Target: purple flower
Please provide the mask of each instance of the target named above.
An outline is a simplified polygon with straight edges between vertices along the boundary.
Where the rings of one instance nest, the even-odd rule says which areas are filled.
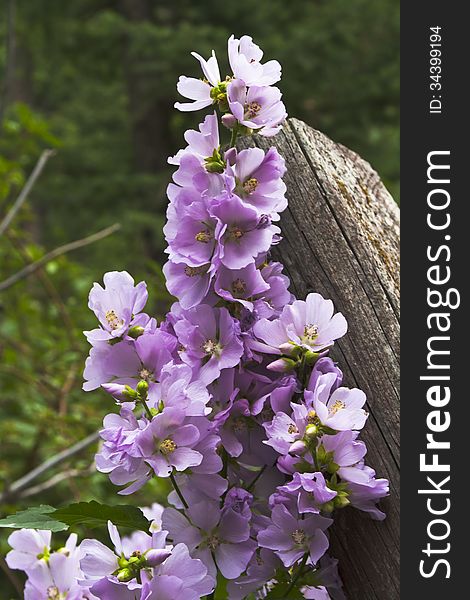
[[[211,283],[215,270],[211,264],[207,264],[195,267],[189,265],[184,263],[176,263],[169,261],[163,266],[163,272],[165,276],[167,289],[174,296],[178,298],[183,309],[188,309],[203,303],[209,291]]]
[[[285,196],[286,187],[281,178],[286,171],[284,161],[275,148],[271,147],[266,153],[260,148],[245,149],[238,153],[233,169],[233,174],[236,184],[234,191],[244,202],[257,210],[259,216],[270,215],[273,220],[279,220],[279,213],[286,209],[287,203]]]
[[[179,151],[175,156],[168,159],[169,164],[179,165],[182,155],[189,154],[198,158],[201,164],[204,164],[205,160],[213,155],[214,150],[218,150],[220,145],[217,113],[215,112],[206,116],[204,120],[199,126],[199,131],[191,130],[187,130],[183,136],[188,145],[185,149]]]
[[[328,537],[323,532],[332,524],[332,520],[316,514],[303,519],[296,519],[283,504],[278,504],[273,508],[271,518],[273,524],[258,533],[258,545],[273,550],[280,558],[286,567],[290,567],[308,552],[311,563],[316,564],[329,547]]]
[[[262,319],[254,326],[253,330],[256,336],[265,342],[264,352],[279,354],[283,351],[289,353],[289,346],[297,346],[309,351],[318,352],[332,346],[335,340],[343,336],[347,330],[347,321],[341,313],[332,314],[334,310],[332,301],[324,299],[320,294],[312,293],[307,296],[305,301],[297,300],[290,305],[285,307],[279,319],[272,321]]]
[[[308,409],[303,405],[291,403],[292,413],[292,417],[282,412],[276,413],[272,421],[263,425],[269,439],[264,443],[274,448],[278,452],[285,455],[289,453],[298,454],[303,454],[306,450],[306,446],[303,440],[308,422]]]
[[[28,572],[33,568],[37,566],[38,562],[44,558],[47,559],[50,554],[51,532],[31,529],[21,529],[12,533],[9,537],[8,542],[12,549],[6,556],[6,562],[11,569],[19,569]]]
[[[108,532],[114,547],[114,551],[97,540],[87,539],[82,542],[80,566],[85,578],[84,583],[88,584],[92,592],[102,600],[112,600],[116,598],[124,600],[134,600],[136,591],[141,589],[141,574],[145,573],[145,569],[157,567],[170,556],[170,551],[164,548],[166,532],[158,533],[151,536],[143,532],[136,532],[129,537],[121,539],[118,529],[108,520]]]
[[[331,392],[341,386],[343,378],[343,374],[341,370],[331,358],[326,356],[319,358],[315,363],[306,389],[313,391],[315,389],[318,379],[322,376],[332,372],[335,376],[335,382],[331,386]]]
[[[230,600],[243,600],[261,587],[275,577],[277,569],[281,567],[280,559],[271,551],[264,548],[256,550],[247,568],[246,574],[234,581],[230,581],[227,586],[227,590]]]
[[[287,116],[284,104],[281,100],[282,95],[279,89],[275,87],[258,87],[260,86],[247,87],[243,80],[239,79],[235,79],[228,84],[227,89],[227,96],[231,113],[238,121],[242,125],[250,129],[257,130],[262,135],[269,137],[273,136],[279,132]]]
[[[163,412],[154,417],[147,427],[139,432],[136,438],[136,442],[146,463],[151,466],[158,477],[168,477],[175,470],[182,471],[200,464],[202,460],[202,455],[191,448],[199,438],[199,430],[193,425],[185,423],[185,414],[183,410],[171,406],[164,409]]]
[[[26,583],[24,596],[25,600],[36,600],[40,598],[69,598],[76,600],[96,597],[88,592],[88,587],[79,583],[82,578],[79,562],[81,550],[77,545],[77,534],[71,534],[66,542],[65,546],[57,551],[38,560],[36,566],[28,571],[28,579]]]
[[[207,385],[218,377],[222,369],[233,367],[238,364],[243,352],[243,346],[238,337],[239,331],[236,323],[225,308],[214,309],[207,305],[200,305],[183,313],[183,317],[175,323],[174,329],[183,348],[180,352],[181,359],[195,369],[199,369],[199,379]]]
[[[222,264],[231,269],[241,269],[251,263],[259,254],[267,252],[273,242],[274,236],[280,232],[279,228],[275,225],[260,226],[257,210],[249,206],[236,196],[222,198],[212,207],[212,212],[220,221],[216,231],[217,238],[221,247],[219,253]]]
[[[256,267],[254,263],[250,263],[249,265],[241,269],[231,269],[221,266],[218,270],[217,277],[215,283],[215,290],[218,295],[230,302],[237,302],[249,310],[253,310],[253,303],[250,299],[262,294],[269,289],[269,285],[264,280],[260,272]]]
[[[361,441],[357,441],[358,432],[348,431],[344,431],[333,435],[326,435],[322,436],[321,443],[327,453],[331,453],[332,461],[337,467],[337,473],[343,480],[354,483],[364,484],[370,482],[370,476],[368,472],[363,470],[363,459],[367,451],[365,444]]]
[[[177,86],[178,92],[183,96],[193,101],[185,103],[176,102],[174,106],[181,111],[195,111],[207,107],[217,100],[217,96],[213,90],[217,90],[221,81],[219,68],[214,51],[212,51],[212,55],[207,61],[198,54],[194,52],[190,53],[199,61],[206,80],[203,80],[184,76],[180,76]]]
[[[338,431],[357,430],[362,429],[368,417],[368,413],[362,409],[366,401],[366,397],[363,391],[356,388],[352,389],[342,387],[338,388],[330,395],[331,388],[336,382],[336,374],[331,373],[320,376],[314,391],[305,390],[304,397],[307,407],[312,408],[322,425]]]
[[[207,405],[209,401],[210,397],[206,387],[200,380],[194,380],[192,368],[185,364],[176,364],[170,363],[162,369],[160,377],[160,382],[155,385],[151,399],[148,403],[149,406],[160,410],[167,407],[173,407],[183,411],[188,417],[206,415],[212,411]]]
[[[361,470],[363,474],[367,476],[369,480],[358,482],[349,482],[348,487],[349,494],[348,498],[352,506],[357,508],[370,514],[373,519],[378,520],[383,520],[386,516],[384,512],[379,509],[376,505],[379,499],[388,496],[389,492],[389,481],[383,478],[379,479],[375,479],[375,471],[369,467],[363,465]]]
[[[111,345],[102,343],[91,348],[90,353],[85,365],[83,390],[88,391],[95,389],[101,385],[113,382],[134,386],[141,380],[147,381],[151,392],[154,383],[158,380],[162,368],[173,359],[173,354],[176,349],[177,341],[175,337],[165,331],[158,329],[152,333],[145,333],[133,342],[124,341]],[[112,392],[116,389],[103,386],[105,390]]]
[[[145,326],[149,320],[148,315],[140,314],[147,301],[148,294],[145,282],[140,282],[135,287],[133,278],[126,272],[113,271],[105,274],[103,278],[104,288],[95,282],[89,296],[89,307],[96,315],[102,327],[84,333],[90,343],[120,338],[128,333],[129,328],[133,326]]]
[[[250,538],[250,528],[248,520],[234,511],[222,512],[218,503],[201,502],[190,507],[186,512],[190,521],[178,511],[172,508],[165,509],[163,516],[163,525],[174,543],[185,543],[193,557],[198,558],[206,565],[209,575],[216,577],[216,564],[223,576],[228,579],[235,579],[244,571],[256,547],[256,542]]]
[[[130,408],[123,406],[121,410],[121,415],[109,414],[104,419],[104,428],[100,432],[100,436],[105,441],[95,457],[97,471],[108,473],[111,481],[116,485],[124,485],[132,482],[131,486],[119,492],[121,494],[130,494],[147,482],[151,476],[150,468],[145,463],[140,450],[136,443],[136,439],[140,431],[144,429],[149,422],[145,419],[137,419]]]
[[[159,568],[155,570],[153,578],[143,586],[141,600],[176,600],[180,598],[186,600],[197,600],[213,591],[215,584],[214,579],[207,575],[207,569],[202,561],[190,557],[187,547],[183,544],[177,544],[172,550],[171,554]]]
[[[280,80],[281,76],[281,66],[278,61],[274,60],[269,61],[265,64],[261,64],[261,60],[263,56],[262,50],[255,44],[250,36],[244,35],[238,40],[232,35],[228,41],[228,54],[230,66],[235,78],[243,80],[247,85],[268,86],[273,84]]]
[[[184,215],[177,214],[178,223],[173,223],[170,219],[164,229],[167,240],[169,244],[168,252],[173,262],[183,262],[188,265],[196,267],[204,265],[211,262],[216,245],[215,232],[218,221],[210,215],[208,207],[204,201],[198,201],[187,206]]]
[[[319,513],[321,505],[325,504],[337,496],[337,492],[328,488],[324,477],[321,472],[309,473],[300,473],[296,472],[290,482],[278,488],[279,492],[283,492],[289,496],[294,496],[297,500],[297,508],[299,513]]]

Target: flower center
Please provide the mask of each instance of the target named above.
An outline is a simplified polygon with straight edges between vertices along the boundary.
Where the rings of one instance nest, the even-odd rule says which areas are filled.
[[[212,238],[212,235],[210,231],[206,229],[199,232],[195,235],[195,240],[199,242],[204,243],[206,244],[210,242]]]
[[[206,543],[210,550],[215,550],[218,546],[220,544],[220,540],[217,534],[212,534],[207,538]]]
[[[139,372],[139,375],[141,379],[145,381],[149,381],[152,377],[153,373],[149,370],[147,368],[143,367]]]
[[[47,588],[47,600],[59,600],[60,598],[60,594],[59,589],[55,586],[51,586]]]
[[[291,434],[298,433],[298,429],[294,424],[290,424],[288,428],[288,433]]]
[[[247,431],[248,427],[246,420],[244,417],[240,416],[233,419],[232,424],[233,430],[236,432],[242,432]]]
[[[217,355],[220,353],[221,349],[220,345],[215,341],[211,339],[208,339],[203,343],[202,348],[206,355]]]
[[[345,403],[339,400],[336,400],[330,409],[329,411],[330,415],[334,415],[335,414],[340,410],[345,408],[346,407]]]
[[[296,530],[292,532],[291,536],[296,545],[303,545],[306,539],[306,536],[304,531],[300,529],[296,529]]]
[[[319,425],[322,423],[314,410],[310,410],[308,413],[306,421],[307,421],[307,424]]]
[[[314,341],[315,339],[318,335],[318,329],[317,325],[313,324],[309,324],[305,326],[304,331],[304,337],[309,341]]]
[[[106,310],[105,317],[108,324],[112,330],[116,330],[124,324],[124,321],[120,320],[117,315],[115,311],[115,310],[112,309],[107,311]]]
[[[247,287],[246,282],[239,278],[232,282],[232,291],[234,295],[244,295],[246,291]]]
[[[185,275],[189,277],[201,276],[207,272],[207,270],[205,266],[200,266],[196,267],[186,266],[184,270]]]
[[[256,189],[258,185],[258,181],[257,179],[252,177],[247,180],[243,183],[243,189],[245,193],[249,194],[253,193]]]
[[[258,102],[254,101],[245,105],[245,117],[248,119],[252,119],[256,117],[260,111],[262,107],[261,106]]]
[[[162,454],[167,455],[173,453],[177,448],[177,447],[176,443],[172,440],[168,438],[162,441],[159,446],[159,449]]]
[[[237,226],[232,226],[229,230],[228,235],[229,233],[229,238],[230,238],[234,240],[238,240],[242,238],[244,234],[244,232]]]

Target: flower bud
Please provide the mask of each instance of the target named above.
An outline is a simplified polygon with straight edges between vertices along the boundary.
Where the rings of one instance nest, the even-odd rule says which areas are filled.
[[[118,384],[114,383],[104,383],[101,387],[108,393],[118,400],[122,402],[129,401],[135,401],[138,396],[137,392],[127,385]]]
[[[306,443],[301,440],[297,440],[290,445],[289,449],[289,453],[292,454],[302,455],[306,452],[307,448]]]
[[[145,555],[146,565],[150,567],[155,567],[159,565],[167,559],[171,554],[170,550],[160,549],[150,549]]]
[[[349,505],[351,503],[350,502],[347,497],[342,495],[337,495],[339,496],[335,497],[333,501],[334,503],[335,508],[343,508]]]
[[[142,335],[143,335],[144,331],[145,331],[143,327],[141,326],[137,326],[137,325],[132,327],[128,329],[128,334],[131,338],[136,339]]]
[[[311,424],[307,425],[306,430],[305,432],[307,437],[309,437],[309,438],[318,436],[318,435],[320,431],[319,427],[315,424]]]
[[[291,359],[287,358],[281,358],[267,365],[267,369],[276,372],[288,372],[294,370],[296,366],[296,362]]]
[[[233,129],[237,124],[237,120],[232,114],[228,113],[222,116],[221,120],[223,125],[228,129]]]
[[[134,577],[133,572],[131,569],[126,567],[119,570],[117,574],[117,579],[121,582],[125,582],[129,581]]]
[[[136,387],[137,392],[139,396],[140,397],[145,399],[147,396],[149,387],[147,382],[143,380],[140,380]]]

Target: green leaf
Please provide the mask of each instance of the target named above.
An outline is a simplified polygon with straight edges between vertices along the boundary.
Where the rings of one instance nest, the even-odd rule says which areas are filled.
[[[107,525],[107,520],[111,521],[117,526],[130,528],[136,530],[149,531],[150,523],[145,517],[140,509],[134,506],[126,505],[109,505],[101,504],[93,500],[89,502],[84,502],[74,503],[58,509],[54,511],[53,517],[69,526],[79,525],[84,525],[90,528],[95,528]]]
[[[41,506],[29,508],[0,520],[0,527],[17,529],[22,528],[48,530],[55,532],[66,530],[68,527],[65,523],[58,520],[52,515],[55,511],[54,507],[46,505],[39,505]]]

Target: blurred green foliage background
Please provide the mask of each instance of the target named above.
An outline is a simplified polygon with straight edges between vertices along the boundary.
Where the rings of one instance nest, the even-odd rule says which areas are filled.
[[[56,150],[18,216],[0,239],[0,282],[59,245],[87,236],[115,222],[121,223],[121,231],[81,250],[57,258],[31,276],[0,292],[0,516],[35,503],[58,504],[75,499],[117,502],[114,487],[92,469],[93,446],[39,478],[24,492],[8,496],[8,485],[51,456],[97,429],[105,412],[113,409],[108,397],[100,392],[86,394],[81,391],[81,375],[87,350],[81,331],[93,327],[93,319],[87,308],[87,293],[93,281],[99,281],[106,270],[125,269],[150,284],[150,312],[163,315],[169,302],[161,273],[164,244],[162,229],[166,204],[165,189],[171,174],[165,159],[182,145],[183,130],[196,125],[201,115],[179,113],[172,108],[177,95],[175,85],[179,74],[199,76],[199,68],[189,51],[196,50],[206,57],[214,47],[224,71],[228,35],[250,34],[270,58],[277,58],[283,66],[282,90],[289,114],[303,120],[351,148],[371,162],[398,201],[399,3],[395,0],[280,0],[222,2],[218,0],[72,0],[3,0],[0,9],[0,221],[8,211],[45,147]],[[165,490],[149,487],[136,498],[141,504],[154,502]],[[11,579],[0,592],[0,597],[11,598],[14,594]],[[0,537],[0,555],[6,549],[5,534]],[[12,578],[3,564],[5,582]]]

